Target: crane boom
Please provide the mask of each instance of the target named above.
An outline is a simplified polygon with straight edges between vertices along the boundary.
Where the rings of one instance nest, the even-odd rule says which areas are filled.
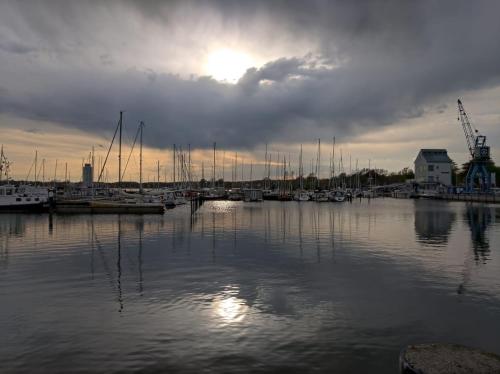
[[[467,114],[460,99],[458,99],[459,120],[460,120],[462,125],[466,140],[469,151],[472,157],[474,157],[474,149],[476,141],[476,138],[472,129],[472,126],[470,122]]]
[[[461,101],[462,100],[458,100],[459,118],[461,122],[463,128],[467,143],[470,154],[473,159],[489,159],[490,155],[490,150],[488,146],[486,146],[486,136],[479,134],[477,129],[473,128],[471,123]]]

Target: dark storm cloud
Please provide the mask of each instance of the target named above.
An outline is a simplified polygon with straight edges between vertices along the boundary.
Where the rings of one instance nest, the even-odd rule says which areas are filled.
[[[28,54],[36,48],[22,43],[24,33],[55,54],[52,65],[28,66],[33,82],[17,87],[16,81],[0,82],[6,89],[0,92],[0,110],[22,117],[54,121],[96,133],[111,132],[119,110],[125,110],[128,124],[144,119],[148,125],[148,144],[161,147],[175,142],[207,147],[214,139],[228,147],[249,147],[265,141],[310,140],[320,134],[350,137],[361,131],[398,123],[401,119],[419,116],[430,108],[439,109],[450,100],[450,95],[498,85],[500,76],[500,44],[497,37],[500,33],[500,3],[493,1],[372,1],[350,2],[346,1],[248,2],[227,1],[196,3],[183,1],[166,5],[162,2],[110,2],[95,9],[95,4],[83,2],[47,2],[42,7],[31,8],[5,2],[0,20],[10,17],[0,34],[0,59],[12,59],[9,54]],[[126,29],[129,19],[121,19],[124,10],[149,22],[164,26],[186,21],[182,17],[200,18],[217,16],[227,33],[248,31],[246,38],[252,38],[252,25],[261,24],[270,44],[275,36],[286,36],[292,45],[294,40],[310,41],[311,55],[278,58],[261,67],[249,69],[236,85],[223,84],[207,77],[188,79],[150,69],[133,68],[120,70],[115,67],[120,58],[111,51],[95,53],[100,64],[109,70],[87,68],[58,63],[57,53],[91,53],[88,46],[99,41],[95,34],[117,27]],[[94,21],[89,15],[99,11],[116,14],[116,24],[107,25]],[[117,40],[118,45],[128,45],[129,40]]]
[[[1,50],[8,53],[19,54],[25,54],[30,53],[36,51],[36,48],[30,46],[24,45],[21,43],[2,41],[0,41],[0,50]]]

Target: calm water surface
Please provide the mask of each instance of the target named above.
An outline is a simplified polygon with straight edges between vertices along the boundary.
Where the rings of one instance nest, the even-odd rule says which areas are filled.
[[[349,204],[212,202],[204,205],[191,221],[188,207],[168,211],[164,216],[90,216],[0,215],[0,373],[31,372],[61,373],[80,372],[213,373],[263,372],[396,373],[399,349],[410,343],[442,341],[466,344],[500,353],[500,207],[489,205],[404,200],[382,199]]]

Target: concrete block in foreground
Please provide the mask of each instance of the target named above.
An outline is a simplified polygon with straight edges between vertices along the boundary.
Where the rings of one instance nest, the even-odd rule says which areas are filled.
[[[479,374],[500,373],[500,356],[479,350],[458,345],[448,344],[423,344],[419,345],[411,345],[402,351],[400,357],[400,373],[405,374]]]

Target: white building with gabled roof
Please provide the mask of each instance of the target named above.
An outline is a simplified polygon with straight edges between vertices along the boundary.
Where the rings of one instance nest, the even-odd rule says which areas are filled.
[[[414,163],[415,167],[415,181],[421,183],[426,182],[442,184],[448,186],[452,186],[452,162],[447,153],[446,149],[421,149],[417,156]]]

